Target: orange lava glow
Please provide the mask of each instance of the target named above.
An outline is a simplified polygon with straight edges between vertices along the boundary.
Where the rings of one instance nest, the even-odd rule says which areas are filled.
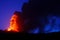
[[[19,29],[17,22],[16,23],[18,16],[17,15],[13,15],[10,20],[10,25],[8,29],[6,30],[9,31],[19,32],[18,28]]]

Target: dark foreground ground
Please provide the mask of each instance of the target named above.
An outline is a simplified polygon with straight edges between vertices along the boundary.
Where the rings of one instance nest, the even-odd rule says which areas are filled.
[[[15,40],[26,39],[49,39],[47,40],[52,39],[58,39],[60,35],[60,32],[55,33],[51,33],[43,34],[45,33],[41,34],[43,33],[35,34],[24,33],[20,33],[10,32],[0,31],[0,39],[4,40],[8,40],[11,39],[9,40],[15,39],[13,40],[17,39]]]

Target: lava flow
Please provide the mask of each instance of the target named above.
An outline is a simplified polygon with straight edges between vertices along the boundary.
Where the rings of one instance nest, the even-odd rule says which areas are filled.
[[[22,26],[21,26],[21,17],[19,17],[20,15],[19,15],[20,13],[18,15],[16,13],[11,17],[11,19],[10,19],[10,26],[8,27],[7,31],[21,32],[22,31]],[[19,16],[18,15],[19,15]]]

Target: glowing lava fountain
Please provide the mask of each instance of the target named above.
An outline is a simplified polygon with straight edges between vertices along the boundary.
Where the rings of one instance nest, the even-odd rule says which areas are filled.
[[[10,25],[7,30],[8,31],[19,32],[23,31],[22,30],[22,23],[21,16],[19,12],[15,12],[14,15],[13,14],[10,20]]]

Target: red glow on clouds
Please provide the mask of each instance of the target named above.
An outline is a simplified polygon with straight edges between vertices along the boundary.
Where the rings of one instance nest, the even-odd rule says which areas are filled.
[[[19,32],[17,22],[16,24],[17,16],[15,15],[14,14],[10,20],[10,25],[7,31],[12,31],[10,30],[14,31]]]
[[[20,18],[15,14],[11,17],[10,22],[10,24],[7,30],[8,31],[20,32],[22,31],[22,28],[21,23],[18,22],[20,22],[18,18]]]

